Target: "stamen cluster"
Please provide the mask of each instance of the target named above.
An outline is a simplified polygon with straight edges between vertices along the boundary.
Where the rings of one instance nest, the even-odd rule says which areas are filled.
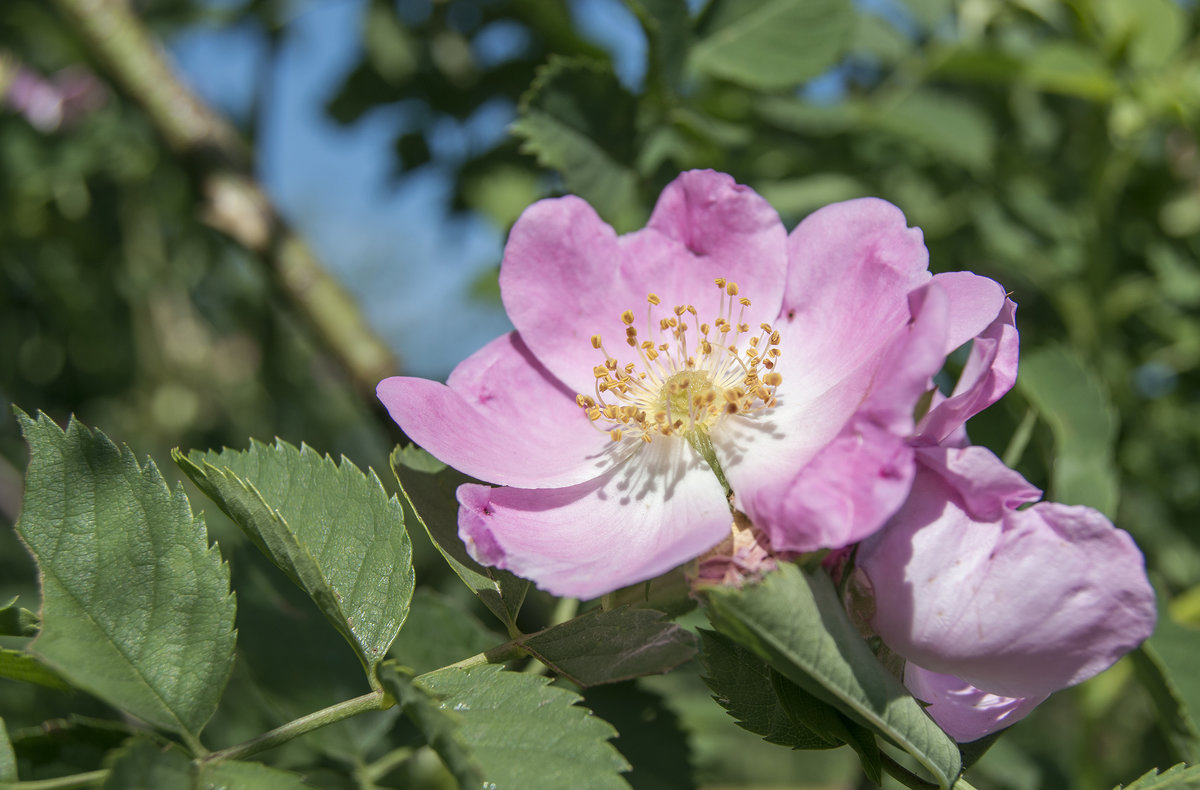
[[[622,313],[627,345],[638,350],[643,365],[632,362],[623,365],[604,347],[600,335],[591,336],[592,346],[604,353],[605,363],[594,368],[596,383],[594,397],[579,393],[576,400],[597,429],[608,431],[614,442],[631,435],[649,443],[656,436],[704,434],[723,417],[736,414],[749,415],[774,407],[782,375],[774,370],[780,356],[780,333],[764,322],[759,325],[760,334],[752,335],[744,317],[751,300],[740,296],[737,284],[720,277],[714,281],[722,295],[718,318],[703,324],[694,305],[677,305],[664,317],[654,319],[662,299],[652,293],[647,296],[646,339],[640,339],[632,309]],[[735,303],[740,306],[737,322],[732,319]]]

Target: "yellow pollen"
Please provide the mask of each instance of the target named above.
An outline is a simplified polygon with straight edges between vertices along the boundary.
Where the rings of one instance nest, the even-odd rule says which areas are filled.
[[[599,334],[590,337],[592,347],[602,353],[604,361],[593,368],[595,394],[579,394],[575,400],[596,428],[607,433],[614,443],[634,438],[649,443],[658,437],[681,436],[695,442],[728,416],[752,417],[775,406],[782,376],[774,369],[780,353],[780,333],[767,323],[757,324],[761,334],[751,335],[746,313],[752,301],[739,295],[738,284],[721,277],[713,281],[721,292],[720,309],[710,322],[702,322],[694,304],[675,305],[655,316],[662,301],[655,293],[648,293],[643,340],[633,310],[624,310],[619,316],[625,327],[626,343],[635,352],[637,361],[619,360],[605,349]]]

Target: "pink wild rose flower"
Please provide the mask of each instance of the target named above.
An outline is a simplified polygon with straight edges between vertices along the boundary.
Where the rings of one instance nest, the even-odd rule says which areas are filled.
[[[972,741],[1015,723],[1054,691],[1080,682],[1104,670],[1152,634],[1156,618],[1154,593],[1146,577],[1143,558],[1130,536],[1093,508],[1040,502],[1041,492],[984,448],[931,446],[917,450],[918,469],[910,497],[884,528],[857,547],[856,577],[871,599],[869,624],[890,649],[907,660],[903,681],[914,695],[928,704],[927,711],[956,741]]]
[[[511,230],[500,273],[501,297],[515,328],[463,361],[444,384],[402,376],[381,381],[377,394],[406,434],[440,460],[491,485],[460,486],[459,534],[476,560],[527,577],[554,594],[590,598],[660,574],[703,553],[730,536],[735,510],[745,514],[778,554],[848,546],[873,534],[904,504],[917,471],[915,431],[935,442],[960,430],[964,420],[1012,384],[1016,362],[1011,303],[998,283],[966,272],[931,275],[920,230],[908,227],[899,209],[879,199],[854,200],[820,209],[788,235],[775,211],[756,193],[719,172],[684,172],[663,191],[646,228],[620,237],[577,196],[543,200],[527,209]],[[950,351],[979,336],[956,393],[936,399],[918,427],[913,416]]]

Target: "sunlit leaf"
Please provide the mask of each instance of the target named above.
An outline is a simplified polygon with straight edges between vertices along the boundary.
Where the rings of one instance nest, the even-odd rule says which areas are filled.
[[[633,158],[636,106],[633,96],[621,85],[609,66],[597,62],[556,58],[543,67],[521,103],[517,120],[510,125],[510,131],[522,140],[521,151],[536,156],[540,165],[556,170],[561,175],[566,191],[586,199],[599,215],[620,231],[636,227],[644,219],[637,192],[637,179],[630,167]]]
[[[853,33],[855,17],[852,4],[846,0],[713,0],[703,20],[698,40],[692,50],[695,67],[711,75],[732,81],[753,89],[780,89],[790,87],[819,74],[834,65]]]
[[[457,487],[471,479],[446,466],[415,446],[396,447],[391,456],[390,462],[403,494],[433,543],[458,576],[507,627],[511,633],[516,633],[516,618],[530,583],[506,571],[482,566],[469,556],[457,533],[457,517],[458,505],[454,495]]]
[[[574,619],[519,640],[521,646],[556,672],[578,685],[584,687],[627,680],[647,675],[666,672],[690,660],[696,653],[695,640],[687,631],[664,619],[663,613],[651,610],[624,608],[607,612],[594,610]]]
[[[235,602],[229,591],[229,574],[216,548],[209,545],[203,519],[194,516],[181,487],[171,492],[152,461],[142,467],[128,449],[120,450],[104,436],[72,420],[65,433],[44,414],[37,421],[18,413],[32,456],[26,480],[27,493],[17,529],[36,558],[43,580],[42,630],[29,649],[71,683],[152,724],[194,738],[213,713],[233,663]]]
[[[1200,787],[1200,766],[1186,766],[1181,764],[1172,767],[1161,773],[1155,768],[1151,770],[1130,784],[1117,786],[1114,790],[1194,790]]]
[[[461,738],[481,768],[488,788],[494,784],[496,790],[559,790],[570,787],[585,790],[628,790],[629,786],[620,774],[630,767],[608,740],[617,734],[612,727],[577,704],[578,695],[548,684],[548,679],[538,675],[506,671],[492,664],[466,669],[447,669],[421,676],[416,682],[440,698],[440,706],[459,716]]]
[[[280,440],[273,447],[254,442],[248,451],[173,453],[177,463],[315,602],[332,624],[348,639],[369,671],[383,658],[406,618],[414,584],[411,548],[399,502],[387,494],[373,472],[365,474],[344,457],[339,465],[305,446],[299,449]]]
[[[881,734],[911,754],[928,771],[941,788],[950,788],[961,770],[960,756],[956,744],[932,721],[894,675],[880,663],[847,617],[834,587],[822,570],[808,572],[786,563],[759,583],[740,590],[716,587],[704,591],[710,618],[719,631],[749,649],[802,689],[834,707],[858,723]]]

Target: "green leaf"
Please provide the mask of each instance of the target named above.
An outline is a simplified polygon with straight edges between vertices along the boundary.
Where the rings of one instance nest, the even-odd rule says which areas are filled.
[[[802,689],[772,668],[770,672],[771,684],[786,712],[797,722],[801,722],[815,732],[827,734],[850,746],[858,754],[865,773],[877,785],[882,784],[882,763],[879,747],[872,732],[852,721],[833,708]]]
[[[745,729],[761,736],[770,743],[801,750],[837,748],[843,742],[827,733],[814,731],[789,713],[780,700],[772,677],[774,670],[758,655],[716,632],[701,630],[704,682],[712,691],[717,702]]]
[[[688,6],[685,0],[625,0],[625,4],[637,17],[646,35],[649,47],[649,71],[652,78],[656,78],[673,93],[678,93],[681,84],[683,68],[691,41],[691,25]]]
[[[43,414],[36,421],[17,411],[31,452],[25,501],[17,529],[38,562],[43,586],[42,630],[29,649],[71,683],[144,720],[194,740],[214,711],[233,664],[235,602],[229,588],[229,573],[216,548],[209,546],[203,518],[194,516],[181,486],[171,492],[152,461],[141,467],[129,449],[120,450],[106,437],[72,420],[65,432]]]
[[[1200,766],[1186,766],[1181,764],[1172,767],[1160,774],[1157,768],[1152,769],[1129,785],[1119,785],[1113,790],[1193,790],[1200,787]]]
[[[522,98],[517,117],[509,131],[522,140],[521,152],[536,156],[539,165],[556,170],[561,175],[566,191],[586,199],[599,215],[620,231],[639,226],[645,212],[639,203],[637,178],[630,166],[634,158],[636,103],[634,98],[618,81],[610,66],[601,62],[552,58],[538,73],[528,92]]]
[[[703,592],[710,618],[717,630],[748,648],[805,691],[840,710],[851,719],[879,733],[911,754],[933,777],[941,788],[950,788],[962,767],[957,746],[928,716],[897,679],[881,665],[849,619],[829,578],[820,570],[808,572],[786,563],[759,583],[741,590],[714,587]]]
[[[35,655],[19,650],[3,648],[0,652],[0,677],[5,677],[10,679],[39,685],[60,690],[71,690],[71,686],[52,670],[43,664]]]
[[[635,790],[696,790],[696,782],[693,777],[691,733],[684,729],[676,713],[661,695],[646,690],[636,680],[588,688],[583,701],[598,716],[612,725],[620,733],[614,744],[633,769],[624,777]]]
[[[627,782],[619,774],[630,767],[608,740],[616,734],[612,727],[576,703],[579,695],[550,685],[544,676],[506,671],[493,664],[466,669],[448,668],[419,677],[418,683],[440,698],[440,707],[453,711],[461,718],[460,736],[482,769],[487,788],[494,785],[497,790],[560,790],[568,787],[583,790],[629,789]]]
[[[380,684],[394,699],[403,712],[424,736],[426,742],[439,756],[458,784],[460,790],[476,790],[481,787],[485,787],[483,769],[474,758],[463,739],[460,718],[452,711],[444,709],[428,691],[414,680],[411,674],[389,661],[381,665],[378,670]]]
[[[393,644],[389,654],[402,665],[410,668],[417,674],[432,671],[493,648],[505,640],[486,627],[476,618],[449,598],[426,588],[419,588],[415,593],[403,633]]]
[[[1129,655],[1136,677],[1149,696],[1154,706],[1160,726],[1173,757],[1185,760],[1194,759],[1198,735],[1187,706],[1162,659],[1149,644],[1143,644]]]
[[[200,762],[196,764],[176,746],[165,747],[147,738],[135,737],[119,750],[112,753],[108,761],[109,773],[102,786],[102,790],[128,790],[133,787],[157,790],[297,790],[310,787],[303,782],[300,776],[257,763],[241,762]]]
[[[31,637],[36,635],[39,629],[39,621],[37,615],[30,611],[15,605],[18,597],[14,596],[4,607],[0,608],[0,636],[8,636]]]
[[[406,619],[414,584],[411,547],[399,502],[387,495],[373,471],[365,474],[344,457],[339,465],[306,446],[299,449],[280,440],[272,447],[254,441],[248,451],[192,452],[187,458],[177,451],[172,456],[198,487],[212,498],[282,570],[310,595],[334,627],[351,643],[374,683],[373,669],[383,658]]]
[[[704,18],[700,32],[701,37],[692,49],[694,66],[709,75],[729,80],[751,89],[774,90],[789,88],[832,67],[847,46],[855,26],[855,14],[851,3],[846,0],[714,0]]]
[[[0,782],[10,781],[15,782],[18,778],[15,755],[3,718],[0,716]]]
[[[390,464],[396,476],[403,495],[435,546],[458,576],[507,627],[511,636],[517,633],[516,618],[531,583],[506,571],[482,566],[469,556],[457,533],[457,504],[455,493],[458,486],[473,480],[446,466],[415,446],[396,447],[391,455]]]
[[[1062,347],[1040,348],[1023,356],[1017,384],[1039,414],[1049,425],[1055,437],[1056,455],[1052,472],[1051,491],[1055,501],[1092,506],[1111,517],[1116,513],[1119,481],[1112,457],[1119,419],[1103,382],[1074,352]]]
[[[663,613],[651,610],[622,608],[607,612],[594,609],[577,618],[518,640],[522,647],[556,672],[582,687],[618,682],[647,675],[664,673],[690,660],[696,653],[695,641],[691,634],[665,619]]]
[[[932,153],[936,158],[956,164],[977,173],[984,173],[991,169],[996,146],[995,134],[991,119],[971,101],[953,94],[921,88],[908,92],[897,104],[870,108],[869,115],[871,125],[882,130],[911,140]]]

